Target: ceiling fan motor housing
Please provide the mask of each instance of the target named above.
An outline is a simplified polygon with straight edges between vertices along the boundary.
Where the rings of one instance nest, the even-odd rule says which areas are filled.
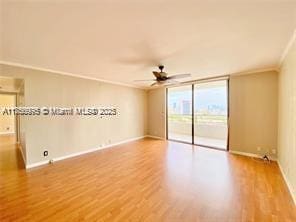
[[[167,79],[167,73],[163,72],[164,66],[165,65],[159,65],[158,67],[160,70],[159,74],[161,75],[158,77],[157,76],[157,81],[166,81]]]
[[[163,65],[159,65],[158,67],[160,71],[152,71],[153,75],[154,75],[155,79],[151,80],[137,80],[140,81],[154,81],[154,83],[150,86],[161,85],[162,85],[166,83],[177,83],[179,82],[175,80],[177,79],[190,77],[192,75],[188,74],[181,74],[170,76],[168,76],[166,72],[163,71],[164,67]]]
[[[163,71],[164,67],[163,65],[160,65],[158,66],[161,72]]]

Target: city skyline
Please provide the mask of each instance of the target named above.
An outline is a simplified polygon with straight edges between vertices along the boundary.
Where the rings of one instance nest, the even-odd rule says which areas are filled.
[[[194,108],[195,112],[211,113],[212,114],[227,115],[227,96],[226,87],[222,86],[212,88],[195,88],[194,99]],[[175,91],[169,92],[168,104],[169,112],[177,114],[190,114],[191,112],[192,106],[191,102],[192,98],[192,94],[191,90],[182,91]]]

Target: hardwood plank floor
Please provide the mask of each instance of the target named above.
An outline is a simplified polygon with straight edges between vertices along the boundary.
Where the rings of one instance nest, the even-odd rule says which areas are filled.
[[[14,144],[16,139],[15,136],[15,134],[9,134],[5,135],[0,135],[0,146],[9,145]]]
[[[20,163],[20,153],[16,152],[14,145],[7,145],[5,149],[0,148],[0,221],[88,221],[154,221],[185,222],[189,221],[208,222],[234,222],[241,221],[276,222],[296,221],[296,209],[275,161],[269,164],[255,159],[231,154],[225,152],[178,143],[151,139],[144,139],[126,144],[58,162],[45,166],[26,171]],[[6,153],[6,159],[2,157],[4,149]],[[6,152],[10,149],[10,155]]]

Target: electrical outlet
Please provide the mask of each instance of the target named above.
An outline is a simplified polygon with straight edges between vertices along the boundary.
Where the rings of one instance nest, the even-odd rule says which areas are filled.
[[[261,151],[261,147],[259,145],[257,148],[257,151]]]
[[[276,149],[272,149],[272,154],[276,154]]]
[[[46,149],[43,154],[45,158],[45,156],[48,156],[48,151]]]

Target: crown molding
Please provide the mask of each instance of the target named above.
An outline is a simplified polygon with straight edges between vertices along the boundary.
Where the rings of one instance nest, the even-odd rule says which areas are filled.
[[[285,59],[293,44],[296,39],[296,29],[295,29],[292,35],[292,36],[288,42],[280,58],[279,64],[278,65],[279,70],[280,68],[281,67],[283,62]]]
[[[243,75],[254,74],[264,72],[269,72],[273,71],[277,72],[280,70],[276,67],[271,67],[273,68],[258,69],[247,71],[232,73],[227,74],[231,76],[236,75]]]
[[[90,77],[79,75],[81,74],[75,74],[67,72],[56,70],[44,68],[18,63],[11,62],[0,60],[0,64],[5,65],[7,65],[22,68],[35,70],[44,72],[48,72],[60,75],[68,76],[85,79],[90,80],[99,81],[97,82],[102,82],[110,84],[123,86],[127,87],[140,89],[145,90],[147,90],[147,88],[129,84],[121,83],[122,82],[113,81],[97,78]]]
[[[165,86],[158,86],[150,88],[151,87],[144,86],[142,87],[123,83],[119,82],[96,78],[83,76],[78,74],[74,74],[66,72],[50,69],[43,68],[24,64],[11,62],[0,60],[0,64],[18,67],[22,68],[35,70],[39,71],[48,72],[60,75],[69,76],[79,78],[101,82],[128,87],[133,88],[135,88],[147,91],[164,87]],[[231,73],[227,74],[227,76],[237,75],[241,75],[254,74],[256,73],[273,71],[279,72],[279,67],[275,67],[273,68],[257,69],[248,71]],[[202,78],[198,78],[191,81],[189,82],[194,82],[204,79]],[[208,77],[211,78],[218,78],[222,76],[220,75],[221,76]],[[185,84],[181,82],[180,84]]]

